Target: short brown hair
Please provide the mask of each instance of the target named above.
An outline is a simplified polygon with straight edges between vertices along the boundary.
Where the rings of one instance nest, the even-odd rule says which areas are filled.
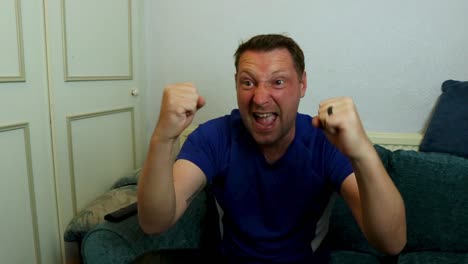
[[[301,77],[305,69],[304,55],[302,50],[298,44],[291,38],[285,35],[281,34],[263,34],[254,36],[247,41],[240,44],[236,51],[234,55],[235,59],[235,67],[237,72],[240,57],[243,53],[249,50],[258,51],[272,51],[272,50],[284,48],[288,50],[292,57],[295,68],[299,77]]]

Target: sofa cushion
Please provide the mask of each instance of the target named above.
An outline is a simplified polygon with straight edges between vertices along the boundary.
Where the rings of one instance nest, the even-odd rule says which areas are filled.
[[[335,202],[329,224],[329,231],[324,242],[329,246],[330,250],[335,251],[352,251],[364,253],[376,256],[384,256],[369,244],[361,231],[350,210],[343,198],[339,197]]]
[[[452,252],[468,250],[468,159],[441,153],[429,153],[405,150],[393,151],[388,170],[397,187],[401,193],[405,203],[407,220],[407,251],[447,251]]]
[[[64,242],[76,242],[80,243],[86,233],[99,224],[104,222],[104,216],[109,213],[136,202],[136,196],[137,183],[141,168],[138,168],[127,175],[120,178],[112,184],[111,189],[97,197],[83,208],[71,219],[66,228],[64,234]]]
[[[391,157],[393,153],[392,151],[388,149],[383,146],[378,144],[374,144],[374,147],[382,162],[385,168],[388,168],[388,165],[390,161]]]
[[[98,225],[86,234],[83,240],[82,249],[82,257],[86,264],[97,263],[101,264],[110,263],[114,264],[125,263],[130,263],[138,256],[146,252],[160,249],[175,248],[196,248],[203,247],[206,240],[212,238],[207,236],[212,234],[208,233],[207,224],[212,224],[206,219],[210,201],[206,192],[201,192],[192,202],[184,214],[176,224],[165,232],[158,235],[149,235],[144,233],[139,226],[137,214],[120,222],[104,222]]]
[[[126,185],[106,192],[95,199],[77,213],[68,224],[64,233],[64,238],[65,242],[76,242],[80,243],[81,241],[88,232],[99,224],[105,222],[104,217],[107,214],[133,203],[137,200],[136,189],[136,185]]]
[[[398,264],[442,264],[440,263],[447,264],[455,264],[468,263],[468,253],[458,253],[442,252],[426,251],[421,252],[416,252],[404,253],[399,256]]]
[[[380,264],[381,262],[378,257],[370,254],[357,252],[353,251],[342,251],[338,250],[336,251],[332,251],[331,254],[329,264],[355,264],[357,263],[362,264]]]
[[[468,158],[468,85],[468,81],[463,82],[452,80],[447,80],[442,85],[442,92],[436,105],[426,131],[421,142],[419,150],[423,152],[435,152],[448,153]]]
[[[128,175],[122,177],[115,181],[111,187],[111,189],[119,188],[120,187],[130,185],[137,185],[138,181],[142,168],[138,168]]]

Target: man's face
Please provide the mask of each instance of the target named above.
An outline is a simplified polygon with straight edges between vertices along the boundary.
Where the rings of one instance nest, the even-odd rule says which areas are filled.
[[[295,121],[298,109],[300,98],[305,95],[306,87],[306,76],[305,72],[299,77],[296,71],[291,55],[287,49],[276,49],[268,52],[262,51],[247,51],[242,54],[239,60],[238,67],[238,71],[235,76],[236,84],[238,106],[243,122],[258,144],[263,145],[288,144],[293,140],[295,133]]]

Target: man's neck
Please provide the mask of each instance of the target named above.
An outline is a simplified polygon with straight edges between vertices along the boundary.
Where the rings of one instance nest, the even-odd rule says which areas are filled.
[[[295,132],[294,130],[291,134],[286,136],[273,144],[265,145],[261,145],[259,146],[268,164],[273,164],[280,159],[285,154],[288,149],[288,148],[293,141],[295,136]]]

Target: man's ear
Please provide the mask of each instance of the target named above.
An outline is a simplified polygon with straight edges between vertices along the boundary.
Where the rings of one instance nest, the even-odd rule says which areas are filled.
[[[305,96],[305,93],[307,89],[307,76],[305,70],[302,75],[302,77],[300,81],[300,86],[301,92],[300,90],[301,98]]]

